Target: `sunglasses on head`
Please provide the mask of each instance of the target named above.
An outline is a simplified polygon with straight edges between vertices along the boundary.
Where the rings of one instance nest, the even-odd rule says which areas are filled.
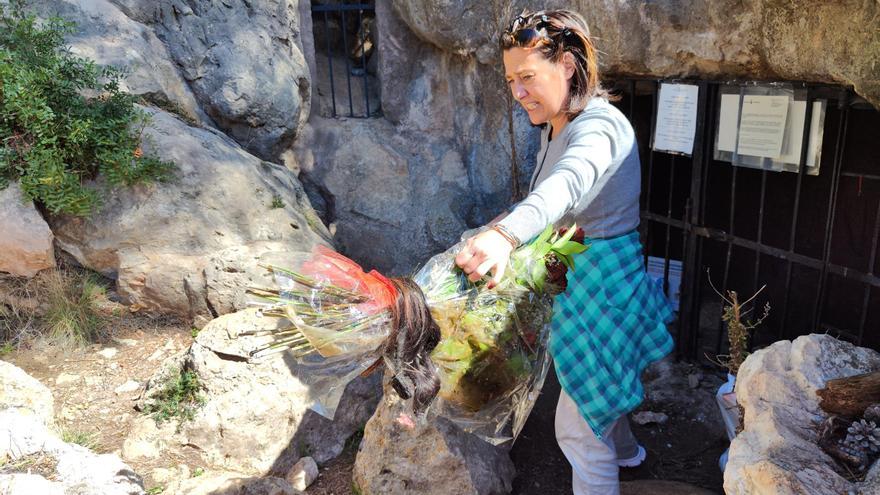
[[[567,28],[560,29],[552,24],[548,16],[542,15],[539,22],[532,28],[526,28],[516,29],[516,27],[526,23],[526,18],[521,16],[517,16],[511,25],[511,28],[504,33],[511,43],[519,46],[528,47],[533,47],[541,43],[555,43],[553,37],[561,33],[565,38],[570,34],[570,30]],[[556,32],[550,34],[551,30]]]

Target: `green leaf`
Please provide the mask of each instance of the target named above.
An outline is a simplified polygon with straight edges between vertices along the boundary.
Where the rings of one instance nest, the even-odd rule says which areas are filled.
[[[573,241],[568,241],[568,242],[553,250],[558,254],[564,255],[579,254],[587,250],[587,246]]]
[[[576,223],[567,229],[566,233],[553,244],[553,248],[558,248],[562,246],[566,243],[571,240],[577,228],[577,224]]]

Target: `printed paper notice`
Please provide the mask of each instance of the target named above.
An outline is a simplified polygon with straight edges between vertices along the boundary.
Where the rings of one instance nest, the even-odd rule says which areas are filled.
[[[741,98],[739,94],[721,94],[720,113],[718,130],[717,151],[736,152],[737,128],[739,117],[739,106]]]
[[[682,153],[688,155],[692,154],[696,123],[697,110],[698,86],[683,84],[661,84],[659,95],[658,110],[654,138],[653,149],[659,151],[666,151]]]
[[[785,127],[789,106],[789,96],[748,95],[743,98],[738,137],[737,150],[738,154],[762,157],[775,158],[781,154],[785,131]]]

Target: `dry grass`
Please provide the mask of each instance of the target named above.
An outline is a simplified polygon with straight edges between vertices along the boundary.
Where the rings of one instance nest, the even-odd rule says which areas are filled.
[[[0,275],[0,353],[4,349],[10,351],[19,347],[26,342],[41,338],[60,346],[81,346],[93,342],[105,334],[104,330],[107,316],[101,306],[107,302],[104,280],[99,276],[86,270],[69,268],[60,268],[44,271],[31,279]]]
[[[40,306],[38,284],[37,279],[27,279],[5,275],[0,275],[0,342],[3,342],[3,348],[8,352],[19,347],[23,342],[39,335],[39,317],[44,310]]]
[[[27,473],[40,475],[49,480],[55,480],[57,476],[57,461],[53,456],[40,452],[18,458],[14,460],[4,459],[0,459],[0,474]]]
[[[89,272],[54,270],[44,278],[48,308],[44,322],[45,336],[62,345],[68,344],[80,346],[93,342],[102,335],[103,319],[99,307],[100,301],[106,299],[106,292],[97,276]]]

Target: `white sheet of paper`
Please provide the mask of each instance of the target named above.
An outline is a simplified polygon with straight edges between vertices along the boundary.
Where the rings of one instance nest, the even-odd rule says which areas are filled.
[[[737,126],[739,118],[739,111],[740,95],[736,94],[721,94],[720,113],[718,135],[717,150],[721,151],[736,152],[737,132]]]
[[[781,153],[789,105],[789,96],[747,95],[743,98],[737,146],[737,154],[771,158],[778,157]]]
[[[785,145],[780,156],[775,159],[778,161],[793,164],[798,164],[800,160],[806,105],[806,101],[792,101],[789,109],[789,113],[786,126],[786,134]],[[808,138],[811,145],[807,154],[806,167],[813,167],[815,163],[816,152],[817,152],[815,144],[818,139],[818,130],[820,114],[822,107],[822,101],[814,101],[813,104],[810,133]]]
[[[654,137],[653,149],[660,151],[669,151],[692,154],[696,123],[697,108],[698,86],[686,84],[664,84],[660,86],[657,118]]]

